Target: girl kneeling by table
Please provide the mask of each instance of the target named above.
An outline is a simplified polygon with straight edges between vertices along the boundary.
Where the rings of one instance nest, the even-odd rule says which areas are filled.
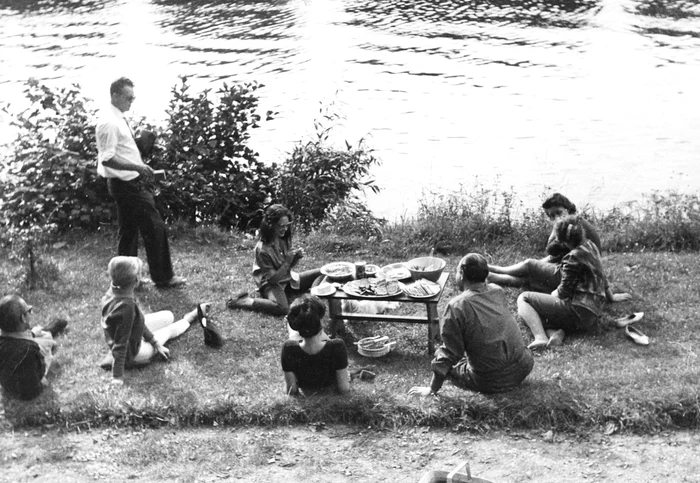
[[[227,301],[227,308],[250,310],[279,316],[286,315],[289,309],[289,301],[290,297],[307,291],[322,279],[319,269],[313,269],[298,273],[293,270],[304,255],[303,249],[292,247],[292,213],[281,204],[275,204],[268,207],[265,211],[260,228],[260,239],[254,249],[253,277],[261,295],[260,299],[251,297],[247,291],[243,291]]]
[[[318,297],[311,295],[303,295],[292,303],[287,318],[289,327],[299,333],[303,340],[289,340],[284,343],[281,355],[281,361],[288,395],[308,395],[320,392],[336,391],[342,394],[349,391],[348,355],[344,342],[339,339],[329,339],[322,329],[321,322],[325,314],[325,305]]]

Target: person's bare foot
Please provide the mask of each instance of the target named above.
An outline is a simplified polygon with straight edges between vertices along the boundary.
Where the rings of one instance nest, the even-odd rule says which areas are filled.
[[[563,345],[565,337],[565,332],[561,329],[553,331],[548,331],[549,339],[547,343],[547,347],[555,347]]]
[[[528,345],[528,349],[535,351],[544,349],[547,347],[548,341],[547,339],[538,339],[536,338],[533,342]]]

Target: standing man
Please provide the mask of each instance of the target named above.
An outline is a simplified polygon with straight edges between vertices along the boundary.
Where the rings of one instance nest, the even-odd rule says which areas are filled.
[[[154,176],[154,170],[143,162],[131,129],[123,113],[129,110],[134,99],[134,84],[129,78],[121,77],[110,85],[111,105],[101,112],[96,129],[98,153],[98,174],[107,179],[109,193],[116,201],[118,214],[119,232],[118,256],[138,256],[138,237],[139,231],[144,241],[151,278],[158,288],[171,288],[181,286],[187,282],[183,277],[174,276],[165,224],[156,208],[153,196],[148,185]]]
[[[452,299],[445,309],[441,324],[442,346],[436,351],[432,366],[433,375],[429,386],[411,388],[408,394],[424,396],[436,395],[446,379],[461,388],[481,393],[497,393],[509,391],[521,383],[533,369],[534,361],[530,350],[526,348],[517,323],[509,310],[503,289],[496,285],[485,283],[489,273],[486,259],[480,254],[470,253],[460,261],[456,272],[457,285],[463,292]]]

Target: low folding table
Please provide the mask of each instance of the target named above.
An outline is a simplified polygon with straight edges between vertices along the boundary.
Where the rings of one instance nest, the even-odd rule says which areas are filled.
[[[444,271],[437,282],[440,286],[439,292],[434,296],[427,298],[413,298],[403,293],[390,297],[366,297],[352,294],[347,294],[340,289],[336,290],[333,294],[320,297],[328,301],[330,324],[330,335],[335,337],[339,327],[343,327],[343,320],[370,322],[382,322],[416,324],[428,324],[428,352],[431,357],[434,352],[436,342],[439,336],[439,317],[437,307],[450,274]],[[424,305],[426,313],[425,315],[404,315],[349,313],[342,312],[342,301],[346,299],[359,300],[379,300]]]

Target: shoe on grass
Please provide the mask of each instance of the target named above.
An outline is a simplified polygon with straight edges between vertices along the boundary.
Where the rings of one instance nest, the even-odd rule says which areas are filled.
[[[111,351],[100,361],[99,365],[102,369],[107,370],[111,370],[113,365],[114,361]]]
[[[642,333],[641,331],[630,325],[625,328],[626,335],[633,340],[636,344],[645,346],[649,345],[649,337]]]
[[[187,282],[185,278],[178,276],[173,276],[172,278],[166,281],[162,282],[156,282],[155,284],[157,288],[169,289],[184,286]]]
[[[47,325],[43,327],[43,330],[51,333],[54,338],[58,335],[64,333],[68,323],[66,319],[56,317],[51,319],[51,320]]]
[[[615,319],[615,325],[619,328],[624,328],[633,323],[640,321],[644,317],[644,312],[635,312],[637,313],[632,313],[628,315]]]
[[[243,301],[249,298],[249,291],[243,291],[238,293],[235,297],[230,298],[226,303],[227,308],[232,309],[237,309],[244,308]]]

